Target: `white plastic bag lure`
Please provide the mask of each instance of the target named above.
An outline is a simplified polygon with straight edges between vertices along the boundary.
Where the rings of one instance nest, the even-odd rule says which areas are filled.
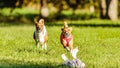
[[[66,54],[62,54],[61,56],[64,61],[62,65],[75,68],[85,68],[85,65],[81,60],[77,59],[76,54],[77,56],[78,48],[76,49],[75,47],[73,54],[72,52],[72,57],[75,59],[70,60],[64,55]]]

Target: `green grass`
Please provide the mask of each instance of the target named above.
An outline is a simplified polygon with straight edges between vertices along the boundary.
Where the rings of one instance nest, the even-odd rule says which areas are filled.
[[[60,54],[65,53],[71,60],[72,58],[65,50],[60,43],[59,37],[61,32],[61,25],[53,25],[53,26],[49,24],[46,25],[48,33],[48,41],[47,46],[48,44],[48,50],[45,51],[35,47],[35,43],[32,36],[33,36],[33,32],[35,28],[34,25],[9,25],[3,26],[3,23],[0,28],[0,68],[2,67],[2,68],[6,67],[10,68],[22,68],[20,67],[27,68],[32,68],[36,67],[45,68],[62,68],[61,64],[63,61]],[[118,27],[83,27],[74,25],[70,25],[74,28],[73,29],[72,33],[74,37],[74,47],[78,46],[79,47],[79,51],[77,55],[77,57],[83,61],[86,65],[86,68],[119,68],[120,66],[120,49],[119,51],[120,45],[120,28]],[[108,22],[112,23],[113,22],[107,21],[105,22],[109,23]],[[74,23],[78,25],[80,24],[76,23]]]

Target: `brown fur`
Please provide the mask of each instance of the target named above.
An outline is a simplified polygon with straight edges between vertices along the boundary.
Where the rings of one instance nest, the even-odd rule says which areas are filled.
[[[36,31],[38,33],[42,33],[43,35],[45,31],[44,28],[45,24],[44,26],[44,19],[40,19],[39,22],[35,21]],[[46,31],[44,38],[44,42],[40,44],[42,44],[43,47],[44,45],[45,44],[46,44],[48,37],[47,33]],[[36,47],[38,45],[39,41],[37,41],[38,36],[37,38],[34,31],[34,39],[36,42]]]
[[[60,39],[61,43],[63,46],[64,48],[66,45],[66,41],[62,39],[62,35],[64,35],[64,32],[68,32],[71,36],[72,35],[71,31],[72,33],[72,27],[68,27],[67,22],[64,22],[64,28],[61,28],[62,32],[61,31]],[[68,45],[68,47],[71,49],[69,50],[73,50],[73,36]]]

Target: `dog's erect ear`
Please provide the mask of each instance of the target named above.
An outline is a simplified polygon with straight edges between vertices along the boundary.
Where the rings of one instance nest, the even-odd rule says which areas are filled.
[[[67,23],[68,22],[64,21],[64,28],[68,27]]]
[[[39,22],[37,22],[38,17],[38,16],[34,18],[34,20],[35,24]]]
[[[61,28],[61,30],[62,32],[64,28]]]
[[[72,31],[72,27],[70,27],[68,28],[70,32]]]
[[[35,26],[39,25],[38,24],[38,22],[37,21],[33,21],[35,22]]]
[[[38,22],[35,22],[36,25]]]
[[[38,23],[35,19],[34,21],[36,25]]]
[[[40,19],[39,22],[40,23],[44,24],[44,19]]]

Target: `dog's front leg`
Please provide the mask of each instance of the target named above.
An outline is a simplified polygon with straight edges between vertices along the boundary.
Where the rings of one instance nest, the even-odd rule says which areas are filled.
[[[70,49],[67,45],[67,43],[64,39],[63,42],[64,43],[62,43],[64,48],[68,51],[70,51]]]
[[[38,49],[39,47],[39,42],[36,41],[36,45]]]

